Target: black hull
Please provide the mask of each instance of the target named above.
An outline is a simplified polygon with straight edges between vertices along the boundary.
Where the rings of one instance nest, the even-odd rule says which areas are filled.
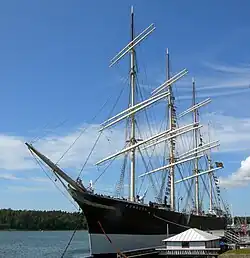
[[[127,201],[89,193],[82,193],[72,190],[71,189],[72,196],[82,209],[86,218],[88,226],[88,231],[90,235],[90,246],[93,255],[97,255],[103,249],[104,253],[110,252],[108,249],[114,250],[114,254],[117,248],[123,251],[129,251],[125,249],[130,247],[133,243],[133,248],[137,249],[144,248],[149,248],[156,245],[162,245],[161,241],[169,235],[181,233],[188,228],[192,227],[208,231],[222,230],[226,229],[227,221],[225,217],[189,215],[164,209],[151,207],[147,205],[140,204]],[[97,248],[101,241],[106,241],[102,244],[108,245],[107,249],[102,247]],[[110,238],[112,243],[112,245],[108,240],[103,233],[103,229]],[[113,246],[113,242],[119,243],[123,243],[122,246]],[[126,241],[132,241],[132,243],[126,245]],[[146,240],[140,240],[139,238],[144,239]]]

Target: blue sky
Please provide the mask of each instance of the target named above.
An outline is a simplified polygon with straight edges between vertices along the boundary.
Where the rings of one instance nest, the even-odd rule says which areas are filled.
[[[0,2],[0,87],[1,91],[0,112],[1,117],[0,138],[0,164],[2,172],[0,176],[1,207],[19,209],[60,209],[73,210],[73,206],[57,190],[53,184],[47,182],[43,173],[30,158],[22,142],[43,136],[37,146],[52,158],[56,159],[62,154],[78,135],[81,128],[86,125],[90,128],[68,160],[61,164],[74,176],[85,159],[95,136],[96,125],[107,117],[107,112],[101,113],[93,123],[92,118],[110,95],[112,103],[121,90],[122,80],[128,72],[127,59],[112,69],[108,67],[110,59],[129,41],[129,20],[130,6],[134,4],[136,29],[137,34],[153,22],[157,29],[138,49],[138,58],[142,65],[139,75],[147,91],[163,82],[165,77],[165,58],[166,48],[170,48],[171,58],[171,70],[175,73],[184,68],[189,69],[189,76],[177,85],[174,93],[181,96],[177,102],[183,109],[190,105],[190,82],[192,75],[196,78],[199,97],[213,96],[213,102],[205,111],[212,114],[215,135],[221,138],[221,154],[216,153],[218,159],[223,159],[226,168],[222,172],[224,180],[230,180],[230,186],[224,194],[228,202],[232,203],[235,214],[250,213],[250,207],[243,207],[238,201],[246,202],[249,191],[250,161],[247,161],[240,171],[241,161],[250,156],[249,143],[250,118],[249,114],[250,80],[249,46],[250,42],[250,22],[249,13],[250,3],[246,1],[237,2],[228,0],[203,2],[194,0],[189,2],[181,1],[96,1],[12,1]],[[87,180],[97,178],[97,172],[90,168],[83,177]],[[103,184],[107,189],[113,172],[103,180]],[[114,132],[112,137],[121,141],[120,132]],[[106,154],[104,146],[100,156]],[[229,176],[238,170],[238,175]],[[124,97],[120,110],[125,102]],[[48,140],[55,144],[47,144]]]

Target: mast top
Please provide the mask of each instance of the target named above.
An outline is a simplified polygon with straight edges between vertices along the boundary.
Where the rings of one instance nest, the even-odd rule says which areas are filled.
[[[166,50],[167,56],[169,53],[169,48],[167,48]]]
[[[131,14],[134,14],[134,8],[132,4],[131,9]]]

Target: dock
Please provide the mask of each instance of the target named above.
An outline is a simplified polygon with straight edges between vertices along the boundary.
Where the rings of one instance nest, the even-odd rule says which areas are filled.
[[[209,233],[195,228],[191,228],[176,235],[167,238],[162,240],[162,245],[154,247],[138,249],[134,250],[122,251],[115,256],[118,258],[124,258],[141,257],[145,258],[168,257],[174,257],[172,256],[181,257],[217,257],[222,250],[225,243],[224,243],[223,239],[224,232],[216,232],[216,234]]]
[[[151,258],[158,257],[159,253],[159,252],[156,248],[158,247],[153,247],[151,248],[146,248],[133,250],[122,252],[123,255],[117,254],[117,258],[121,258],[128,257],[126,258],[138,257],[142,257],[146,258],[153,257]]]

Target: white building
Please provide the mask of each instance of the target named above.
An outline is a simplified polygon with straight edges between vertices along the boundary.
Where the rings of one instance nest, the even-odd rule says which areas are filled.
[[[217,256],[220,249],[220,242],[219,244],[220,237],[211,234],[200,230],[195,228],[191,228],[179,234],[162,241],[165,243],[165,247],[157,249],[161,255],[178,255],[178,256],[182,255],[194,257],[195,256]]]

